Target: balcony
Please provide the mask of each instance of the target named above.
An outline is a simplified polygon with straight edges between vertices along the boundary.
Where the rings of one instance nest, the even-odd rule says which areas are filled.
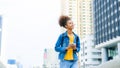
[[[98,66],[94,67],[89,67],[92,68],[120,68],[120,58],[116,58],[116,59],[111,60],[107,62],[103,63]]]

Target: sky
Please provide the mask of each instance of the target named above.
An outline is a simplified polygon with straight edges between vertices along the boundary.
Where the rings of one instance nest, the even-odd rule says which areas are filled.
[[[22,63],[24,68],[30,68],[34,65],[39,65],[41,66],[43,62],[43,52],[45,48],[54,48],[55,44],[56,41],[58,37],[60,32],[60,28],[58,24],[58,19],[60,15],[60,0],[0,0],[0,14],[2,17],[2,56],[3,56],[5,60],[10,59],[15,59],[21,63]]]

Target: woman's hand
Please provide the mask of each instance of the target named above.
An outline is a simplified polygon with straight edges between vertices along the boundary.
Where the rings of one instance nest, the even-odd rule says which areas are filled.
[[[69,46],[65,49],[67,50],[73,47],[70,46],[72,45],[67,45]]]
[[[70,45],[73,50],[76,50],[76,45],[74,44],[72,44]]]
[[[67,48],[65,49],[67,50],[71,48],[74,50],[76,50],[76,45],[74,44],[69,44]]]

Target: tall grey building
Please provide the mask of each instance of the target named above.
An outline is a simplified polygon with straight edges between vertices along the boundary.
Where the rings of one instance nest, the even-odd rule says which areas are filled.
[[[95,42],[96,48],[98,48],[102,50],[102,61],[103,63],[112,59],[114,59],[118,57],[120,57],[120,0],[93,0],[93,4],[94,18],[94,24],[95,38]]]

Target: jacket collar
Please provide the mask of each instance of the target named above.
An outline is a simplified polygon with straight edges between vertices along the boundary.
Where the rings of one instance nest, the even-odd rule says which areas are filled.
[[[63,36],[68,36],[67,31],[63,33]],[[78,36],[74,33],[73,31],[74,36]]]

